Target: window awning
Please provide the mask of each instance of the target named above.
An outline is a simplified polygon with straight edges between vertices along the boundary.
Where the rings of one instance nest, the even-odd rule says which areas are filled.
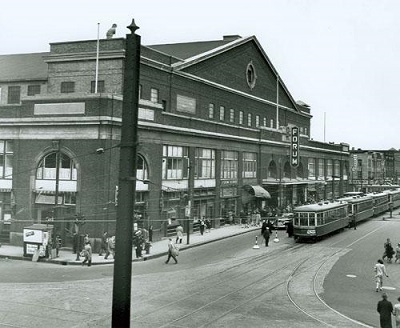
[[[263,198],[270,199],[271,197],[270,193],[261,186],[259,185],[247,185],[243,187],[252,195],[258,198]]]

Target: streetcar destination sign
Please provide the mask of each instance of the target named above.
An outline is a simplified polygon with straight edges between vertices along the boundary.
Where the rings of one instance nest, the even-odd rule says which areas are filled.
[[[293,167],[297,167],[299,164],[299,131],[298,127],[292,127],[291,132],[291,166]]]

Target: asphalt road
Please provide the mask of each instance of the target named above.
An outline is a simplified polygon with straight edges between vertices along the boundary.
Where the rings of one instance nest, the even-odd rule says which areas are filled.
[[[374,289],[373,267],[377,259],[382,255],[384,242],[388,237],[397,242],[396,233],[400,228],[400,221],[371,220],[361,225],[355,230],[347,230],[315,244],[296,244],[281,231],[279,244],[271,242],[267,249],[259,238],[260,249],[253,249],[255,235],[251,233],[183,251],[178,258],[179,264],[164,264],[165,258],[133,263],[132,274],[131,327],[138,327],[282,327],[377,327],[378,317],[375,308],[380,296]],[[0,260],[0,327],[110,327],[113,265],[105,265],[88,267],[72,266],[62,266],[24,261]],[[392,302],[396,299],[400,274],[400,265],[392,264],[388,266],[390,278],[384,282]]]

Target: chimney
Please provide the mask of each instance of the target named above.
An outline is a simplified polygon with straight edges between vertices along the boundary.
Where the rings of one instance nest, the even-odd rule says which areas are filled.
[[[223,37],[223,41],[227,41],[230,42],[241,38],[241,36],[239,35],[224,35]]]

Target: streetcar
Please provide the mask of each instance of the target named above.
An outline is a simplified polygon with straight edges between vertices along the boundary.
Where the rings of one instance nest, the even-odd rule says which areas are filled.
[[[373,193],[368,195],[371,195],[374,201],[373,209],[374,213],[373,216],[375,217],[389,210],[389,196],[387,192],[382,192],[378,193]]]
[[[389,198],[389,206],[392,206],[392,209],[398,208],[400,205],[400,188],[398,188],[394,190],[388,190],[384,192],[387,193]]]
[[[333,202],[323,202],[295,207],[294,209],[293,228],[294,228],[293,233],[295,241],[305,240],[316,241],[327,235],[328,235],[334,232],[340,231],[349,226],[348,203],[344,201],[335,201]]]
[[[337,199],[348,203],[348,207],[349,223],[354,227],[358,222],[366,220],[374,216],[374,199],[371,195],[367,195],[363,194],[363,195],[345,197]]]

